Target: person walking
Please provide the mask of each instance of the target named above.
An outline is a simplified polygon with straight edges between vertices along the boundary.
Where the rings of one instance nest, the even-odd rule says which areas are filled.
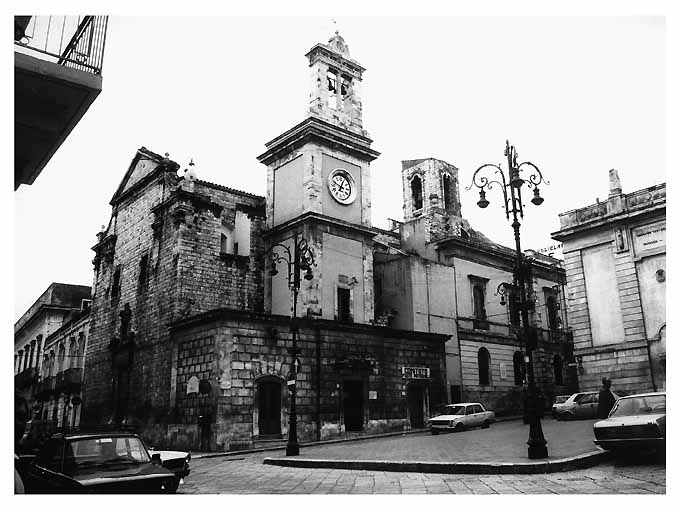
[[[614,405],[616,398],[610,390],[611,384],[611,380],[606,377],[602,379],[602,387],[599,392],[598,409],[597,413],[599,418],[604,419],[608,417],[609,413]]]

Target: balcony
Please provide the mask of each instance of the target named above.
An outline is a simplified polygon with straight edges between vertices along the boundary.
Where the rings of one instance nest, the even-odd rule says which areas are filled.
[[[44,400],[48,399],[50,395],[54,392],[56,381],[56,377],[47,377],[42,379],[42,380],[37,387],[37,390],[35,395],[37,399]]]
[[[15,16],[15,190],[22,184],[32,184],[45,166],[83,116],[103,88],[101,74],[108,16]]]
[[[33,383],[37,382],[37,377],[38,373],[36,368],[28,368],[15,375],[14,383],[15,385],[15,389],[20,390],[30,387]]]
[[[54,387],[55,392],[61,392],[78,391],[82,381],[82,368],[70,368],[57,374]]]

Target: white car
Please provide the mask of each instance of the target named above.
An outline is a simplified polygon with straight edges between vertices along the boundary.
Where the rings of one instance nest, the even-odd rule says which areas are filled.
[[[457,432],[476,427],[487,428],[495,421],[495,413],[492,411],[486,411],[483,405],[479,403],[458,403],[444,406],[441,414],[429,420],[432,435],[436,435],[440,432],[451,431]]]

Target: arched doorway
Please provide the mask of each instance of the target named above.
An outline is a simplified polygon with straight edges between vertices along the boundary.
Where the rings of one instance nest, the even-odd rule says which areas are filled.
[[[282,407],[282,382],[279,378],[273,377],[265,377],[256,382],[256,401],[255,410],[257,413],[257,435],[261,438],[279,438],[281,435],[281,423],[282,419],[281,415]]]
[[[422,385],[410,383],[407,387],[407,391],[408,413],[410,424],[412,428],[425,428],[425,417],[424,413],[425,405],[425,390]]]

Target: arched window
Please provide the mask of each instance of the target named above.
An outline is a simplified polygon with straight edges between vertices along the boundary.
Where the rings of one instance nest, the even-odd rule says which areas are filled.
[[[557,302],[555,296],[551,295],[547,297],[546,302],[549,329],[553,330],[558,329],[559,323],[557,309],[558,311]]]
[[[553,364],[555,380],[555,385],[564,385],[563,377],[563,373],[562,360],[558,354],[554,356]]]
[[[413,204],[413,210],[416,211],[422,209],[423,205],[423,186],[421,178],[417,174],[411,181],[411,189]]]
[[[479,384],[482,385],[490,385],[490,354],[486,348],[483,347],[478,350],[478,362]]]
[[[520,351],[516,351],[513,356],[514,381],[514,385],[523,385],[524,379],[524,362],[522,353]]]

